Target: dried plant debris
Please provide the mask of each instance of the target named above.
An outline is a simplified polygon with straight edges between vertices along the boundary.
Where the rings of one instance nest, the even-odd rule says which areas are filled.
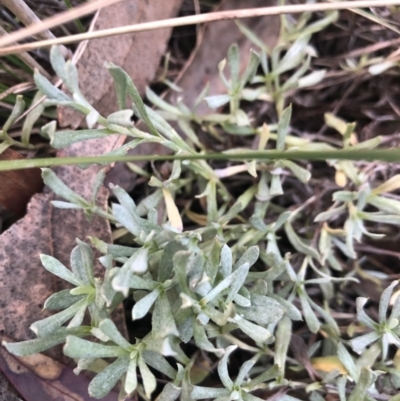
[[[219,95],[224,93],[225,87],[219,78],[218,63],[225,57],[231,43],[237,43],[242,54],[240,70],[244,70],[251,54],[250,49],[258,47],[254,43],[243,35],[235,21],[226,20],[207,24],[200,35],[201,39],[197,45],[190,59],[190,65],[185,67],[177,80],[176,85],[183,90],[178,92],[171,91],[169,98],[170,103],[176,103],[177,98],[182,98],[188,107],[193,107],[199,94],[208,83],[209,86],[209,95]],[[275,16],[252,18],[240,21],[244,26],[252,30],[262,43],[269,47],[275,46],[279,36],[279,18]],[[218,11],[274,5],[276,1],[272,0],[268,2],[256,0],[250,1],[236,1],[226,0],[218,7]],[[196,114],[203,115],[211,112],[206,103],[198,104]]]
[[[40,168],[26,170],[6,172],[0,173],[1,184],[0,193],[0,206],[20,217],[25,213],[27,204],[31,197],[42,189],[43,183],[40,173]],[[0,160],[14,160],[24,158],[18,153],[9,148],[0,154]]]
[[[145,88],[153,78],[169,38],[170,29],[161,30],[110,37],[89,42],[83,54],[77,64],[83,95],[100,113],[106,115],[118,110],[115,93],[112,89],[112,79],[103,66],[105,61],[114,63],[124,67],[127,73],[134,79],[139,90],[142,94]],[[108,29],[113,27],[164,19],[173,17],[177,13],[182,0],[170,0],[163,7],[159,7],[159,1],[127,0],[105,8],[101,10],[94,26],[94,30]],[[81,113],[65,107],[60,107],[58,117],[60,126],[77,128],[81,124],[83,117]]]
[[[77,378],[72,369],[42,354],[36,354],[31,356],[19,357],[10,354],[2,347],[0,347],[0,369],[21,395],[25,401],[33,401],[39,399],[45,401],[51,401],[55,400],[66,401],[89,401],[90,397],[87,393],[87,387],[89,380],[82,375]],[[13,396],[9,391],[4,395],[11,398],[3,398],[8,401],[20,401],[20,398]],[[117,393],[111,392],[108,397],[103,400],[107,401],[114,401],[117,397]]]

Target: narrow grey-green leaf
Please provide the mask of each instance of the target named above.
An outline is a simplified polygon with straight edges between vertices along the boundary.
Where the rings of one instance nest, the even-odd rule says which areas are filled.
[[[285,310],[286,315],[290,317],[291,320],[297,321],[302,320],[302,315],[298,308],[291,303],[285,299],[274,294],[268,294],[268,298],[269,297],[277,301]]]
[[[124,207],[118,204],[112,204],[112,210],[113,214],[117,221],[131,233],[136,236],[140,236],[139,235],[143,228],[139,221],[133,217],[133,215]]]
[[[357,319],[357,320],[365,326],[369,328],[374,330],[378,328],[377,323],[370,318],[363,309],[368,300],[368,298],[363,297],[359,297],[356,299]]]
[[[193,386],[193,389],[190,395],[194,400],[203,399],[215,399],[218,397],[227,397],[230,395],[230,391],[224,388],[205,387],[197,386]]]
[[[302,35],[294,42],[288,50],[283,58],[279,62],[276,69],[272,72],[276,75],[279,75],[298,66],[301,62],[304,56],[304,53],[310,39],[311,35]]]
[[[118,98],[119,108],[124,109],[123,105],[126,100],[126,93],[130,96],[136,108],[140,118],[143,120],[152,134],[158,136],[158,133],[155,129],[148,115],[144,104],[140,96],[138,91],[129,75],[121,68],[111,63],[106,63],[106,66],[109,70],[114,79],[114,81],[118,86],[117,93],[121,92]],[[125,85],[125,89],[122,89],[122,85]],[[125,98],[123,98],[125,92]]]
[[[238,27],[243,34],[253,43],[261,49],[265,51],[265,53],[269,53],[268,47],[264,41],[260,38],[258,37],[256,33],[251,30],[250,28],[243,24],[238,20],[235,20],[235,22]]]
[[[124,338],[112,320],[108,319],[105,319],[101,321],[99,325],[99,329],[112,341],[116,344],[123,348],[127,349],[130,347],[130,343]]]
[[[49,255],[40,254],[41,262],[45,269],[64,280],[69,282],[74,285],[79,286],[85,284],[80,280],[68,269],[60,262],[55,258]]]
[[[250,393],[243,393],[242,398],[243,396],[243,401],[263,401],[262,399],[258,397],[253,395]],[[288,396],[283,396],[285,397],[280,399],[280,401],[301,401],[296,399],[291,399],[291,400],[284,398],[287,397]]]
[[[249,82],[252,80],[257,71],[258,66],[260,62],[260,59],[257,53],[252,50],[250,52],[250,58],[245,70],[241,79],[241,86],[243,87]]]
[[[205,271],[209,280],[210,286],[214,285],[215,280],[217,276],[219,269],[220,261],[221,243],[217,237],[214,239],[206,261],[205,267]]]
[[[42,176],[44,183],[58,195],[69,201],[69,202],[77,204],[81,206],[86,207],[90,204],[83,198],[71,190],[67,185],[62,182],[52,170],[47,168],[42,168]]]
[[[135,274],[131,274],[130,273],[128,282],[126,283],[128,287],[129,287],[136,290],[146,290],[151,291],[155,289],[159,284],[158,282],[148,279],[143,278]]]
[[[257,306],[253,305],[247,308],[236,305],[236,310],[239,315],[244,317],[245,319],[250,320],[258,324],[263,326],[277,322],[284,316],[285,310],[278,302],[271,298],[265,297],[265,298],[269,299],[266,304]]]
[[[130,362],[129,356],[119,358],[108,366],[105,369],[95,376],[95,378],[90,382],[88,390],[90,395],[95,398],[98,399],[105,397],[113,388],[121,377],[127,370]]]
[[[165,375],[171,379],[175,379],[177,372],[162,355],[154,351],[144,350],[142,356],[146,364],[157,370]]]
[[[160,394],[157,398],[156,401],[175,401],[180,395],[182,391],[180,387],[178,387],[172,383],[167,383]]]
[[[340,331],[338,326],[335,320],[330,313],[320,306],[310,298],[307,295],[309,302],[312,307],[317,313],[324,318],[326,322],[337,335],[340,336]]]
[[[140,355],[139,358],[139,364],[138,362],[140,372],[142,377],[143,384],[147,398],[151,398],[151,394],[153,393],[157,386],[157,382],[155,377],[146,364],[144,360]]]
[[[74,143],[84,141],[89,139],[104,138],[110,135],[114,134],[114,132],[105,128],[100,129],[89,129],[74,131],[68,131],[70,130],[63,131],[59,131],[55,132],[51,137],[51,141],[50,143],[54,148],[59,149],[69,146]]]
[[[243,363],[241,367],[240,368],[238,375],[235,381],[235,385],[241,385],[243,381],[249,373],[252,368],[256,362],[256,359],[252,359]]]
[[[118,108],[121,110],[125,109],[126,105],[127,93],[127,84],[126,75],[121,73],[121,72],[118,68],[114,68],[114,65],[106,62],[104,66],[109,69],[111,75],[114,81],[114,85],[116,93],[117,99]]]
[[[373,382],[373,373],[370,368],[362,368],[356,385],[354,389],[350,395],[348,399],[348,401],[356,401],[363,400],[367,393],[368,389],[369,389]]]
[[[276,338],[275,349],[274,361],[276,365],[280,367],[282,374],[284,374],[289,344],[291,339],[292,331],[292,324],[291,320],[288,316],[284,316],[279,323],[275,334]]]
[[[281,160],[281,163],[286,167],[291,170],[294,175],[303,183],[307,183],[310,179],[311,177],[311,173],[307,170],[301,167],[297,164],[290,160]]]
[[[127,351],[119,346],[104,345],[102,344],[96,343],[79,338],[75,336],[68,336],[64,348],[64,354],[72,358],[102,358],[119,357],[127,355]]]
[[[52,334],[43,338],[39,338],[20,342],[12,343],[4,341],[3,340],[2,345],[11,353],[18,356],[23,356],[32,355],[46,350],[54,346],[65,342],[65,340],[68,336],[73,334],[78,335],[87,335],[91,332],[85,330],[83,327],[78,328],[70,328],[72,329],[62,328],[57,330]]]
[[[233,345],[226,348],[225,352],[218,365],[218,374],[222,383],[224,387],[230,390],[234,389],[233,388],[233,382],[230,377],[229,375],[228,368],[228,359],[231,353],[235,350],[236,350],[237,346]]]
[[[246,262],[236,270],[232,274],[234,277],[230,286],[230,288],[226,299],[225,302],[228,303],[232,302],[234,298],[243,285],[246,278],[248,274],[250,268],[249,263]]]
[[[249,384],[246,387],[250,389],[250,390],[265,382],[266,382],[275,378],[280,374],[281,374],[281,370],[279,366],[275,365],[270,368],[258,376],[251,380]]]
[[[327,70],[323,69],[315,71],[314,71],[302,77],[298,80],[298,86],[299,88],[303,88],[312,86],[316,85],[321,82],[324,78],[327,72]]]
[[[129,109],[125,110],[120,110],[111,114],[107,117],[107,125],[110,124],[114,124],[125,127],[129,128],[133,127],[132,117],[133,115],[133,110]]]
[[[190,295],[191,291],[187,282],[187,266],[189,259],[193,252],[187,251],[177,251],[173,257],[174,271],[180,287],[183,292]]]
[[[130,288],[130,280],[132,279],[133,275],[130,268],[129,259],[121,268],[117,268],[118,270],[113,274],[112,279],[110,278],[111,288],[116,292],[122,293],[124,297],[128,296]]]
[[[49,98],[54,100],[59,101],[73,102],[73,100],[68,96],[60,90],[55,87],[49,80],[42,75],[36,70],[34,74],[34,80],[39,90],[43,93]]]
[[[398,215],[400,214],[400,201],[382,196],[375,196],[370,195],[372,196],[367,197],[367,203],[368,203],[374,206],[380,210],[384,212],[391,213]]]
[[[136,371],[137,369],[137,358],[131,358],[127,371],[124,387],[126,393],[129,394],[133,393],[134,390],[136,390],[138,382],[137,381],[137,375]]]
[[[231,81],[232,89],[236,89],[239,85],[240,62],[239,48],[237,44],[234,44],[229,47],[228,52],[227,58],[230,71],[230,77]]]
[[[393,307],[388,320],[389,321],[393,319],[397,319],[400,320],[400,297],[398,296],[397,296],[394,303]]]
[[[160,189],[156,189],[156,191],[151,194],[143,199],[137,206],[137,212],[139,216],[143,216],[147,215],[150,210],[156,208],[159,204],[161,200],[163,197],[162,190]]]
[[[270,332],[265,328],[248,321],[242,318],[238,315],[234,316],[234,320],[238,327],[246,334],[256,342],[264,343],[271,339],[272,336]]]
[[[289,219],[284,225],[286,233],[289,239],[289,240],[293,246],[297,251],[309,256],[310,256],[318,260],[319,259],[319,255],[316,249],[313,248],[305,243],[304,240],[299,237],[294,230],[291,224],[290,220]]]
[[[79,205],[72,203],[60,201],[51,201],[51,203],[54,207],[62,209],[75,210],[79,210],[83,209],[83,207]]]
[[[163,283],[165,280],[170,279],[173,273],[174,264],[173,259],[176,253],[181,250],[185,249],[181,244],[175,241],[170,241],[165,247],[163,251],[160,263],[160,266],[158,270],[158,280]]]
[[[236,305],[247,308],[251,306],[250,297],[246,297],[238,293],[234,296],[233,300],[236,304]],[[245,287],[243,287],[239,290],[243,293],[245,289],[247,291],[245,288]]]
[[[220,272],[223,278],[225,278],[230,274],[232,273],[232,252],[228,245],[225,244],[222,248],[220,257],[221,265]]]
[[[361,354],[366,348],[368,346],[372,343],[379,339],[382,335],[374,331],[369,333],[368,333],[358,337],[351,339],[349,342],[354,352]]]
[[[300,289],[298,292],[302,308],[304,318],[309,328],[313,333],[317,333],[320,327],[320,323],[314,312],[311,307],[307,297],[305,294],[303,289]]]
[[[231,99],[230,95],[213,95],[215,96],[210,96],[205,98],[205,100],[207,103],[208,107],[212,109],[216,109],[227,104]]]
[[[100,189],[103,185],[104,181],[106,177],[106,173],[104,168],[102,169],[100,169],[96,175],[95,180],[93,184],[92,195],[91,200],[94,205],[96,202],[98,193]]]
[[[160,289],[155,289],[137,302],[134,306],[132,310],[132,320],[135,320],[143,318],[148,312],[158,297],[160,293]]]
[[[337,348],[337,355],[342,364],[343,364],[349,373],[350,376],[356,381],[358,380],[359,372],[358,372],[355,364],[353,359],[350,354],[342,343],[338,343]]]
[[[196,346],[205,351],[215,353],[219,356],[223,354],[223,350],[217,349],[211,342],[208,338],[204,327],[200,323],[196,322],[195,321],[194,327],[194,331],[193,333]]]
[[[390,284],[390,286],[385,289],[382,293],[381,298],[380,296],[379,311],[379,323],[381,324],[385,322],[387,317],[387,312],[389,305],[391,296],[394,288],[399,282],[397,279]]]
[[[290,122],[292,110],[292,106],[291,105],[288,107],[283,111],[278,123],[277,137],[276,150],[281,151],[285,150],[284,149],[286,137],[288,133],[289,129]]]
[[[147,99],[153,104],[157,107],[164,111],[171,113],[173,115],[181,115],[181,114],[180,110],[164,100],[148,87],[146,87],[146,91],[145,91]]]
[[[336,21],[337,21],[338,17],[339,17],[339,13],[336,9],[332,11],[326,12],[325,17],[318,20],[309,24],[303,28],[302,27],[301,35],[303,35],[308,34],[306,35],[312,34],[318,32],[322,30],[330,24]]]
[[[84,283],[88,285],[94,286],[94,272],[93,257],[93,253],[89,245],[82,241],[78,239],[76,239],[78,246],[74,248],[71,254],[71,267],[74,274],[77,277]]]
[[[67,327],[69,328],[73,328],[81,326],[84,318],[85,313],[88,307],[88,301],[82,303],[82,304],[73,317],[69,323]]]
[[[39,90],[38,90],[33,99],[31,103],[37,106],[29,112],[25,118],[23,125],[21,138],[21,142],[26,145],[30,144],[30,139],[33,128],[38,119],[40,118],[45,109],[45,105],[44,102],[37,103],[43,97],[43,93]],[[42,133],[44,126],[41,130]]]
[[[58,77],[62,79],[65,84],[66,82],[66,70],[65,72],[66,63],[62,53],[61,48],[60,46],[52,46],[50,52],[50,59],[52,67],[56,73]]]
[[[80,300],[84,297],[83,295],[77,296],[70,294],[70,289],[65,289],[53,294],[46,300],[44,305],[44,309],[53,310],[58,310],[65,309],[76,303],[76,302]]]
[[[89,106],[88,102],[83,97],[80,91],[79,86],[79,79],[77,67],[75,65],[70,59],[65,64],[65,79],[64,83],[68,89],[74,96],[73,96],[78,102],[83,104]]]
[[[224,279],[216,286],[207,293],[205,297],[204,296],[200,302],[204,304],[206,304],[211,301],[218,295],[223,291],[229,287],[232,283],[235,277],[234,272]]]
[[[152,316],[152,333],[154,338],[162,339],[170,335],[177,336],[179,335],[172,312],[170,304],[167,296],[165,292],[166,291],[162,291],[155,302],[155,305]]]
[[[120,204],[130,212],[130,213],[135,214],[136,212],[136,205],[132,198],[129,195],[124,189],[119,186],[116,186],[112,185],[111,188],[113,193],[117,198]]]
[[[237,202],[232,205],[224,216],[222,216],[219,222],[221,223],[219,224],[224,224],[228,222],[238,215],[241,211],[243,208],[241,203],[239,202]]]
[[[250,268],[257,261],[259,257],[259,247],[257,246],[252,246],[250,247],[249,247],[235,264],[234,270],[238,269],[238,268],[246,263],[248,263]]]
[[[87,305],[86,297],[61,312],[57,313],[39,321],[34,322],[30,327],[33,332],[39,337],[46,337],[52,334],[55,330],[59,329],[61,325],[73,317],[83,306]]]

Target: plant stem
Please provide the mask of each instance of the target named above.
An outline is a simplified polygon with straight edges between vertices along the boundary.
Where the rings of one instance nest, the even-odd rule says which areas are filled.
[[[319,3],[255,8],[251,9],[223,11],[211,13],[175,18],[120,27],[74,35],[15,46],[11,46],[0,50],[0,55],[5,55],[38,48],[50,46],[57,44],[65,44],[105,37],[107,37],[136,32],[181,26],[192,25],[214,21],[272,15],[335,10],[352,10],[358,8],[364,8],[394,5],[400,5],[400,0],[356,0],[352,1],[345,1],[330,3]],[[12,39],[1,45],[9,44],[21,39],[21,38],[16,39],[13,35]]]
[[[394,149],[382,148],[384,149],[364,150],[358,150],[346,149],[317,151],[300,150],[278,151],[274,150],[258,151],[252,151],[240,153],[200,153],[188,155],[159,155],[119,156],[115,155],[55,158],[49,158],[22,160],[0,161],[0,171],[7,171],[20,169],[66,165],[88,164],[97,163],[112,163],[118,161],[124,162],[147,161],[199,160],[232,160],[236,161],[253,160],[273,160],[277,159],[286,160],[309,160],[311,161],[332,159],[335,160],[374,161],[378,160],[389,162],[400,163],[400,149]]]

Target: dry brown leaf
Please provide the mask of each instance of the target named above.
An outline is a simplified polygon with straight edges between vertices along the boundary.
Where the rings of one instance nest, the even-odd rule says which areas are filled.
[[[85,239],[89,236],[96,236],[107,242],[111,242],[111,230],[108,222],[98,217],[88,221],[82,212],[78,210],[65,210],[54,208],[49,202],[54,199],[54,193],[42,193],[34,196],[28,206],[28,211],[25,217],[13,225],[0,236],[0,314],[2,318],[0,322],[0,332],[16,341],[26,340],[34,337],[28,328],[34,321],[42,319],[50,314],[46,311],[42,311],[43,304],[46,298],[55,292],[65,288],[65,283],[46,271],[41,265],[39,257],[40,253],[52,255],[68,266],[70,253],[75,245],[75,238]],[[75,191],[89,200],[98,166],[92,166],[85,170],[80,170],[79,167],[61,166],[56,169],[57,175]],[[102,140],[91,140],[76,144],[58,154],[60,156],[95,155],[108,152],[121,145],[121,139],[112,136]],[[104,187],[99,191],[98,204],[104,209],[107,205],[108,191]],[[61,358],[61,348],[55,348],[49,352],[53,357]],[[124,331],[124,321],[121,311],[119,311],[119,328]],[[100,276],[102,269],[98,265],[96,274]]]
[[[0,331],[14,340],[19,341],[34,337],[28,328],[34,321],[45,318],[48,313],[41,311],[43,303],[49,295],[62,289],[65,284],[47,272],[40,264],[39,253],[52,255],[69,266],[69,255],[75,244],[75,238],[85,239],[89,236],[95,236],[107,242],[112,242],[110,226],[105,220],[95,217],[89,222],[81,211],[54,209],[49,202],[55,197],[51,192],[35,195],[28,206],[28,215],[0,236],[0,290],[1,294],[0,313],[3,317],[0,321]],[[119,38],[112,38],[113,42],[107,42],[108,39],[90,42],[78,66],[81,76],[81,86],[90,102],[104,102],[96,106],[103,112],[111,112],[116,103],[110,94],[111,78],[103,64],[108,55],[115,63],[122,64],[133,77],[135,83],[142,91],[157,69],[161,55],[166,45],[170,29],[134,35],[128,43],[124,42],[126,36]],[[126,17],[131,22],[166,18],[175,14],[182,0],[171,1],[160,7],[156,1],[130,0],[114,6],[113,15],[105,14],[97,20],[97,25],[110,20],[114,25],[126,23]],[[58,176],[70,187],[85,198],[89,198],[99,166],[92,166],[84,171],[75,166],[63,166],[55,169]],[[112,136],[102,140],[93,140],[81,142],[59,152],[58,157],[103,154],[121,146],[124,138]],[[79,124],[74,116],[67,116],[62,109],[61,114],[62,123],[75,126]],[[106,207],[108,192],[104,187],[99,192],[98,198],[99,206]],[[62,358],[59,347],[49,353],[57,358]],[[119,318],[119,328],[124,331],[124,320],[121,312]],[[97,275],[103,270],[98,265]],[[105,82],[102,74],[108,78]],[[123,5],[122,9],[114,8]],[[100,24],[98,28],[106,28]]]
[[[311,379],[315,381],[316,379],[317,373],[314,368],[312,363],[311,363],[307,353],[308,349],[302,337],[292,332],[290,343],[290,348],[294,355],[295,359],[303,365],[307,371]]]
[[[0,401],[23,401],[19,396],[12,385],[0,370]]]
[[[326,356],[324,357],[320,357],[312,358],[311,361],[312,366],[315,370],[324,372],[329,373],[335,370],[339,371],[339,373],[344,375],[348,374],[348,372],[346,368],[342,363],[337,356]]]
[[[160,30],[110,37],[89,42],[84,53],[77,64],[82,92],[87,99],[104,117],[117,110],[117,101],[111,76],[103,65],[105,61],[111,62],[125,69],[136,85],[141,94],[146,86],[153,79],[159,64],[161,57],[164,52],[172,29],[162,29]],[[159,0],[127,0],[101,10],[93,30],[96,30],[169,18],[176,15],[183,0],[171,0],[163,2],[161,8]],[[59,119],[61,126],[70,126],[74,128],[78,127],[84,119],[82,115],[69,109],[59,108]]]
[[[33,169],[0,172],[0,180],[1,184],[0,189],[0,206],[14,213],[18,217],[22,216],[26,209],[26,205],[32,196],[43,188],[43,183],[40,169],[35,168]],[[25,159],[22,155],[17,152],[7,148],[3,153],[0,154],[0,160],[8,160]]]
[[[88,393],[88,386],[90,379],[82,375],[77,376],[73,373],[72,369],[42,354],[37,354],[25,357],[17,357],[8,353],[4,347],[0,346],[0,370],[24,399],[26,401],[52,401],[56,400],[63,401],[88,401],[92,400]],[[119,395],[113,390],[102,400],[107,401],[115,401]]]
[[[240,52],[241,70],[244,70],[248,62],[250,54],[250,49],[256,47],[241,32],[233,20],[220,20],[206,25],[201,36],[201,40],[190,60],[190,64],[184,69],[177,81],[177,85],[183,89],[183,93],[172,93],[168,96],[169,102],[175,102],[177,97],[183,97],[185,105],[192,107],[197,97],[209,82],[209,96],[225,93],[226,89],[220,79],[218,71],[218,63],[226,57],[229,48],[234,42],[239,46]],[[264,17],[241,19],[241,23],[250,28],[267,46],[272,47],[277,43],[279,35],[280,20],[279,16],[268,16]],[[225,0],[218,9],[218,11],[271,6],[276,5],[276,0]],[[204,101],[195,112],[199,115],[204,115],[212,112]]]

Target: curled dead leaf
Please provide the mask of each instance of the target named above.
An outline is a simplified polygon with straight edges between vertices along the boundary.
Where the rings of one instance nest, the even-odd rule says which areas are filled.
[[[4,347],[0,345],[0,370],[24,399],[26,401],[52,401],[56,400],[65,401],[87,401],[92,400],[88,393],[88,386],[90,379],[82,375],[76,376],[70,368],[43,354],[37,354],[25,357],[17,357],[8,353]],[[102,400],[109,401],[115,401],[118,396],[116,392],[112,392]]]

